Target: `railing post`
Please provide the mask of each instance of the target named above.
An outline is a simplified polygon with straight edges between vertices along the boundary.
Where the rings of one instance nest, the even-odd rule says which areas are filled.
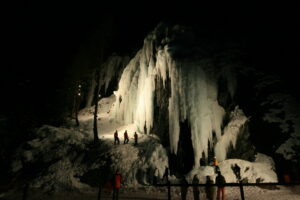
[[[239,183],[241,198],[243,200],[245,200],[244,196],[244,192],[243,188],[242,181],[239,181]]]
[[[97,200],[101,200],[101,186],[103,185],[99,184],[99,188]]]
[[[29,183],[27,181],[23,187],[22,200],[27,200],[28,198]]]
[[[168,200],[171,200],[171,190],[170,183],[169,180],[167,184],[168,184],[167,188],[168,186]]]

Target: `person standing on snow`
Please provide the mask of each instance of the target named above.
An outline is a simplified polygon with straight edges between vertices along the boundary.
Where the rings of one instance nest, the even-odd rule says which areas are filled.
[[[166,179],[167,184],[169,181],[168,177],[169,179],[168,175],[169,177],[169,169],[166,165],[165,171],[163,177],[163,181]]]
[[[235,165],[231,165],[231,169],[232,169],[239,183],[241,181],[240,168],[236,163]]]
[[[138,143],[138,136],[136,132],[134,134],[134,138],[135,142],[134,145],[136,146]]]
[[[129,138],[128,135],[127,130],[125,130],[124,135],[124,144],[127,144],[129,142]]]
[[[216,191],[214,185],[213,187],[214,182],[213,181],[210,177],[211,176],[206,176],[206,187],[205,185],[206,198],[209,200],[215,200],[215,195]]]
[[[192,181],[192,184],[196,184],[193,186],[193,190],[194,200],[200,200],[200,191],[199,186],[195,186],[198,184],[199,184],[199,180],[197,176],[197,174],[195,174]]]
[[[217,200],[225,200],[225,187],[226,181],[224,177],[219,170],[217,173],[218,174],[216,178],[216,183],[218,187],[217,190]],[[222,194],[222,199],[221,197]]]
[[[116,145],[116,143],[120,144],[120,141],[118,135],[118,131],[116,130],[114,134],[114,145]]]
[[[121,185],[122,178],[121,174],[120,174],[118,169],[117,168],[116,172],[113,177],[113,200],[118,200],[119,198],[119,192]]]
[[[186,200],[188,189],[188,183],[185,177],[183,177],[181,181],[181,198],[182,200]]]

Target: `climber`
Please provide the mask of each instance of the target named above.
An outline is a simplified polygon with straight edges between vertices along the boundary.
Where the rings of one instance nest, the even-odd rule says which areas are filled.
[[[134,138],[135,142],[134,145],[137,145],[138,143],[138,136],[136,132],[134,134]]]
[[[118,135],[118,131],[116,130],[114,134],[114,145],[116,145],[116,143],[120,144],[120,141]]]
[[[129,142],[129,138],[128,135],[127,130],[125,130],[124,135],[124,144],[127,144]]]
[[[164,174],[162,180],[163,178],[163,182],[166,178],[166,182],[169,183],[169,168],[166,166]]]

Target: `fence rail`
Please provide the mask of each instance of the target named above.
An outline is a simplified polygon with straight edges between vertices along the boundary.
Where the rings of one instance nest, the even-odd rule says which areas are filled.
[[[241,182],[237,183],[229,183],[223,184],[224,187],[228,187],[231,189],[229,193],[234,191],[230,188],[238,187],[240,189],[235,189],[235,197],[232,199],[239,199],[243,200],[247,199],[257,199],[254,197],[250,198],[251,194],[249,194],[250,193],[257,193],[257,191],[253,190],[250,189],[254,187],[259,187],[264,188],[270,186],[285,186],[289,187],[296,186],[300,186],[300,182],[298,181],[299,182],[282,183],[284,182],[268,183],[245,183]],[[172,195],[171,188],[174,187],[206,187],[208,186],[217,188],[220,185],[216,184],[182,184],[167,182],[169,183],[161,184],[156,184],[152,186],[157,187],[167,187],[167,199],[170,200],[172,199]],[[298,197],[295,198],[299,199],[298,198],[300,199],[300,188],[296,190],[299,191]],[[245,195],[245,194],[249,193],[247,194],[249,195]],[[246,192],[245,190],[246,187]],[[256,196],[258,195],[253,195]]]

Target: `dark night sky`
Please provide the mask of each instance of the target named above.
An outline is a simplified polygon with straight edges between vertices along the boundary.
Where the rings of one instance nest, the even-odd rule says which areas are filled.
[[[4,93],[8,96],[4,105],[12,105],[25,97],[24,104],[29,105],[35,97],[44,99],[39,103],[43,104],[49,100],[53,91],[60,87],[76,59],[82,50],[88,48],[97,33],[101,32],[101,25],[113,19],[114,23],[114,31],[111,35],[110,48],[122,52],[131,51],[136,48],[141,47],[143,39],[148,32],[153,29],[160,19],[170,19],[197,24],[213,34],[217,31],[229,38],[239,37],[251,44],[248,49],[255,55],[253,62],[263,69],[271,70],[281,76],[292,86],[299,76],[296,71],[299,66],[299,15],[299,6],[295,4],[279,4],[274,3],[266,5],[259,4],[227,5],[198,5],[174,4],[164,5],[153,2],[145,2],[134,5],[125,3],[121,4],[114,2],[110,5],[104,4],[95,4],[43,3],[31,1],[27,1],[14,5],[10,5],[5,20],[5,43],[7,64],[1,76],[1,84],[4,88]],[[37,110],[37,104],[32,103],[31,107]]]

